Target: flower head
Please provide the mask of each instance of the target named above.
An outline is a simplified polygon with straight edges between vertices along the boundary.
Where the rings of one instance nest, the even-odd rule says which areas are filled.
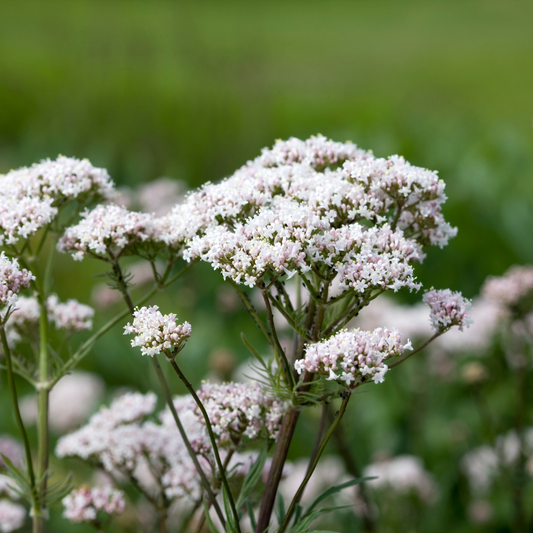
[[[401,455],[391,459],[379,461],[367,466],[364,470],[363,475],[377,478],[369,481],[369,485],[375,489],[379,490],[388,489],[393,491],[398,494],[402,494],[415,493],[423,501],[430,504],[434,501],[437,494],[437,488],[436,483],[432,475],[424,469],[421,459],[417,457],[409,455]]]
[[[63,516],[72,522],[79,523],[85,522],[90,523],[96,521],[99,512],[103,512],[109,515],[116,514],[121,514],[125,508],[125,501],[123,492],[115,489],[109,486],[91,488],[86,485],[74,490],[62,500],[64,508]]]
[[[168,215],[158,220],[159,238],[169,247],[183,251],[185,260],[202,259],[236,282],[255,286],[267,272],[288,276],[316,269],[332,277],[339,273],[342,288],[365,292],[376,288],[397,290],[405,286],[412,290],[421,287],[414,280],[412,263],[424,259],[421,247],[430,244],[444,246],[456,231],[442,218],[441,205],[446,199],[443,183],[434,172],[412,166],[399,156],[381,160],[349,143],[337,143],[318,136],[304,141],[293,139],[277,142],[272,149],[264,149],[259,157],[237,170],[234,175],[218,184],[207,184],[189,196]]]
[[[59,156],[56,161],[45,160],[31,167],[25,167],[0,176],[0,244],[14,244],[21,238],[26,239],[51,222],[59,212],[59,207],[68,201],[75,199],[82,203],[93,198],[110,199],[114,193],[114,186],[106,170],[93,167],[89,161]]]
[[[0,499],[0,533],[10,533],[22,527],[26,517],[26,511],[24,507],[18,504],[16,504],[6,499]]]
[[[405,345],[401,345],[401,335],[395,330],[389,330],[385,328],[378,328],[373,331],[362,331],[358,329],[352,331],[344,330],[324,341],[308,345],[304,358],[295,362],[295,368],[300,375],[304,371],[326,375],[328,380],[334,380],[340,382],[348,387],[353,387],[364,377],[368,376],[376,383],[383,382],[385,374],[388,370],[388,366],[384,363],[386,359],[400,355],[407,349],[412,349],[409,341]]]
[[[513,266],[502,276],[490,276],[485,282],[482,289],[482,293],[485,297],[499,305],[504,309],[516,316],[522,316],[533,311],[533,267],[529,266]]]
[[[284,403],[268,396],[256,382],[249,383],[204,384],[198,393],[207,412],[215,433],[221,445],[237,446],[241,442],[242,438],[253,439],[261,436],[272,439],[276,438],[283,415],[286,409]],[[202,417],[201,413],[197,410],[197,416]]]
[[[458,326],[461,332],[465,326],[468,328],[472,322],[468,314],[468,312],[472,305],[471,301],[463,297],[460,292],[453,292],[449,289],[439,290],[432,289],[424,294],[422,301],[430,306],[430,321],[433,328],[438,332],[442,333],[454,326]]]
[[[143,307],[134,311],[134,319],[132,324],[128,323],[124,328],[124,334],[134,334],[137,336],[130,342],[133,347],[137,346],[141,347],[141,354],[153,356],[162,352],[168,353],[172,350],[174,355],[180,350],[191,335],[191,325],[187,322],[180,324],[176,323],[176,314],[163,315],[159,310],[158,306]]]
[[[105,258],[114,258],[133,251],[135,247],[141,245],[154,236],[153,216],[148,214],[133,212],[115,205],[104,205],[100,204],[91,211],[85,211],[82,215],[82,219],[78,224],[68,227],[56,246],[59,252],[70,253],[75,260],[82,260],[85,255],[89,254]]]
[[[16,259],[10,259],[1,251],[0,258],[0,306],[13,305],[17,303],[18,295],[21,289],[29,287],[30,281],[36,278],[26,269],[20,269]]]

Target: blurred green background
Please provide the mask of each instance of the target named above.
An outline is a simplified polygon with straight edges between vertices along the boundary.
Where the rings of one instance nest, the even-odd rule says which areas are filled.
[[[268,1],[54,1],[3,2],[0,6],[0,173],[60,154],[89,158],[94,165],[107,167],[118,184],[134,186],[164,175],[183,180],[193,187],[225,177],[276,139],[320,133],[339,141],[350,140],[382,157],[398,152],[416,165],[438,170],[447,184],[448,201],[443,212],[460,233],[444,250],[432,249],[417,273],[426,286],[462,290],[466,296],[475,297],[486,275],[503,273],[511,264],[533,262],[533,2],[526,0],[460,0]],[[411,389],[406,373],[383,384],[384,398],[357,410],[370,436],[357,450],[363,465],[380,444],[394,453],[419,453],[447,487],[437,512],[425,522],[426,531],[440,531],[441,520],[456,524],[454,531],[473,531],[465,524],[457,475],[450,472],[450,426],[459,418],[467,429],[473,417],[460,385],[435,390],[429,383]],[[184,284],[158,301],[165,312],[174,310],[200,333],[189,342],[185,365],[197,384],[204,373],[209,354],[220,347],[233,351],[238,360],[246,357],[237,334],[254,326],[238,311],[218,313],[213,303],[220,279],[201,264]],[[145,367],[118,331],[100,343],[83,367],[101,373],[110,385],[154,388]],[[54,287],[63,298],[74,296],[89,302],[94,274],[102,273],[101,266],[85,261],[81,266],[62,256],[57,273],[63,283]],[[408,402],[432,401],[437,410],[420,425],[399,407],[403,387],[420,392]],[[295,455],[307,445],[305,431]],[[4,418],[0,430],[14,426]],[[88,281],[79,283],[81,270]],[[450,414],[450,404],[460,409]]]

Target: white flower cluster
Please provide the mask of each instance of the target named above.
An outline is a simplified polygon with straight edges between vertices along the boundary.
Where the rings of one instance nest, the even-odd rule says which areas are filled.
[[[13,489],[18,487],[15,481],[12,477],[2,474],[0,474],[0,497],[7,497],[11,499],[19,499],[19,494]]]
[[[16,440],[9,435],[3,433],[0,437],[0,468],[5,466],[3,460],[2,455],[6,456],[15,466],[19,467],[22,463],[24,455],[24,450],[22,445]]]
[[[61,303],[56,295],[50,295],[47,300],[47,306],[48,320],[55,325],[56,329],[68,331],[73,333],[92,329],[92,320],[94,316],[94,309],[89,306],[82,304],[74,299],[70,299],[63,303]],[[30,339],[35,337],[35,326],[39,322],[40,314],[40,310],[38,300],[34,297],[26,297],[20,296],[17,301],[15,310],[11,313],[6,325],[6,333],[11,345],[14,345],[24,339]]]
[[[214,432],[218,437],[220,445],[237,447],[243,438],[252,439],[262,436],[271,439],[276,438],[286,406],[283,402],[268,397],[256,381],[248,383],[234,383],[220,384],[204,383],[198,394],[206,410]],[[199,410],[197,410],[198,417],[203,418]]]
[[[389,330],[385,328],[378,328],[373,331],[362,331],[358,329],[352,331],[344,330],[324,341],[307,346],[304,358],[296,361],[294,365],[299,375],[304,371],[326,375],[328,380],[335,380],[350,388],[358,384],[361,378],[368,376],[376,383],[382,383],[389,367],[384,363],[388,358],[400,355],[407,349],[412,349],[410,341],[402,346],[401,337],[397,330]]]
[[[505,308],[516,308],[523,300],[530,300],[524,302],[528,308],[522,311],[528,312],[532,310],[533,304],[531,300],[533,300],[533,266],[513,266],[502,276],[492,276],[488,277],[483,286],[482,293],[485,297]]]
[[[526,471],[533,478],[533,428],[525,428],[523,439],[523,446],[519,435],[513,430],[497,437],[494,446],[484,445],[478,447],[465,454],[461,461],[461,467],[468,479],[471,491],[474,496],[482,496],[488,492],[496,478],[518,462],[522,454],[527,458]]]
[[[83,486],[74,490],[61,500],[65,508],[63,514],[64,517],[74,523],[90,523],[96,521],[99,512],[103,512],[109,515],[124,513],[125,505],[124,493],[110,486],[96,487]]]
[[[423,501],[427,503],[433,503],[437,494],[437,485],[432,475],[424,469],[422,462],[418,457],[407,455],[401,455],[388,460],[383,460],[372,464],[366,467],[363,472],[363,477],[377,477],[377,479],[368,481],[369,486],[377,490],[389,489],[398,494],[404,494],[415,493]]]
[[[98,375],[82,371],[75,371],[60,379],[50,393],[49,402],[49,420],[50,428],[60,435],[76,427],[86,419],[98,405],[104,393],[105,388],[103,381]],[[25,423],[35,423],[37,419],[37,400],[33,394],[20,398],[20,410]]]
[[[22,527],[26,517],[26,511],[24,507],[18,504],[16,504],[6,499],[0,499],[0,533],[10,533]]]
[[[158,420],[145,420],[155,409],[155,395],[128,394],[115,400],[110,407],[92,416],[88,424],[79,430],[60,438],[55,453],[60,457],[77,457],[99,463],[109,472],[122,473],[127,477],[132,476],[143,489],[152,492],[162,489],[169,500],[180,498],[190,502],[196,501],[201,495],[200,478],[168,408],[159,413]],[[203,419],[199,418],[194,401],[190,396],[175,398],[174,404],[190,442],[207,477],[216,476],[216,466]],[[229,467],[248,464],[247,457],[235,452]],[[245,475],[242,469],[234,468],[230,471],[236,475]]]
[[[178,325],[176,322],[176,314],[163,315],[158,309],[158,305],[157,306],[145,307],[135,310],[133,324],[128,323],[124,328],[124,334],[135,334],[136,336],[131,342],[132,347],[140,346],[142,355],[153,356],[171,350],[175,350],[176,348],[178,352],[191,335],[191,326],[188,322]]]
[[[141,244],[154,236],[154,219],[152,215],[130,211],[113,204],[105,205],[99,204],[94,210],[82,212],[82,219],[78,224],[68,227],[58,243],[56,248],[63,253],[71,253],[74,260],[81,261],[88,254],[102,258],[116,258],[133,250],[135,246]]]
[[[201,258],[235,281],[254,286],[265,272],[270,270],[282,275],[308,271],[312,267],[340,273],[344,287],[349,286],[360,292],[377,287],[397,290],[402,287],[418,289],[410,262],[423,259],[421,247],[432,243],[443,247],[456,231],[442,218],[441,205],[445,200],[444,185],[434,172],[412,166],[398,156],[381,160],[349,143],[335,143],[320,136],[303,141],[292,139],[277,142],[275,146],[241,168],[231,177],[218,184],[206,184],[198,191],[190,195],[168,215],[157,222],[160,232],[159,238],[168,246],[177,249],[185,247],[184,256],[187,260]]]
[[[56,295],[50,295],[47,300],[47,306],[50,320],[55,324],[56,329],[77,332],[92,329],[92,320],[94,316],[94,309],[87,305],[81,303],[74,299],[69,299],[65,302],[61,303]]]
[[[79,430],[63,437],[59,441],[55,452],[59,457],[72,456],[77,456],[83,459],[96,458],[109,472],[120,465],[132,471],[138,458],[142,453],[142,441],[139,434],[140,426],[135,422],[154,412],[157,399],[154,393],[144,395],[137,393],[128,393],[116,399],[109,408],[104,408],[90,418],[89,422]]]
[[[9,259],[4,252],[0,252],[0,307],[8,305],[12,306],[16,304],[20,290],[29,287],[30,281],[36,278],[26,269],[20,269],[16,259]]]
[[[59,156],[56,161],[46,160],[31,167],[12,171],[0,177],[0,244],[14,244],[21,238],[28,238],[42,227],[51,222],[58,212],[58,207],[66,201],[76,199],[83,202],[94,196],[110,200],[114,191],[114,185],[105,169],[95,168],[86,160],[80,160]]]
[[[458,326],[461,332],[465,326],[468,328],[472,322],[468,312],[472,307],[471,301],[463,297],[460,292],[453,292],[449,289],[437,290],[432,289],[424,294],[423,300],[430,308],[430,321],[432,326],[435,331],[443,333],[453,326]]]

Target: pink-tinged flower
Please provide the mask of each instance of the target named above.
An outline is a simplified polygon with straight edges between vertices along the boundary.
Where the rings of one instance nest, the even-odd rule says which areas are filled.
[[[93,195],[109,200],[114,196],[114,185],[105,169],[93,167],[87,159],[82,160],[61,156],[54,161],[48,159],[28,167],[24,167],[10,172],[0,178],[0,182],[2,186],[2,193],[16,198],[20,200],[26,197],[37,198],[51,198],[54,202],[74,199],[83,200]]]
[[[26,511],[24,507],[3,498],[0,502],[0,533],[10,533],[22,527],[26,517]]]
[[[414,280],[412,263],[424,259],[421,247],[429,244],[444,246],[456,232],[442,218],[441,205],[446,199],[443,183],[434,172],[412,166],[402,158],[379,159],[349,143],[336,143],[320,136],[303,141],[292,139],[277,142],[271,150],[265,149],[260,156],[236,171],[234,175],[218,184],[209,183],[186,197],[185,202],[157,221],[160,240],[173,250],[182,251],[186,260],[201,259],[209,263],[226,277],[251,286],[255,286],[268,271],[290,277],[296,272],[305,273],[314,267],[332,277],[339,272],[343,290],[353,289],[363,293],[377,288],[397,290],[405,286],[411,290],[421,287]]]
[[[506,308],[515,313],[522,314],[531,312],[533,305],[533,266],[513,266],[502,276],[492,276],[488,277],[483,286],[482,293],[485,297],[499,305],[503,308]]]
[[[93,412],[98,405],[104,393],[104,382],[98,375],[81,371],[75,371],[65,376],[55,385],[50,394],[49,405],[49,425],[57,433],[61,434],[78,426]],[[21,413],[26,423],[35,423],[37,418],[37,401],[35,395],[23,396],[20,402]]]
[[[77,224],[67,228],[56,246],[59,252],[70,253],[75,260],[82,260],[88,254],[102,258],[114,259],[127,253],[133,252],[135,248],[150,240],[154,235],[155,230],[153,222],[153,216],[148,214],[129,211],[116,205],[101,205],[90,211],[85,211],[82,215],[82,220]]]
[[[0,468],[5,466],[2,455],[6,456],[16,467],[19,467],[22,463],[24,455],[24,449],[21,443],[9,435],[3,433],[0,437]]]
[[[389,330],[385,328],[378,328],[373,331],[362,331],[358,329],[352,331],[344,330],[324,341],[307,346],[304,358],[296,361],[294,367],[300,375],[304,371],[326,375],[327,379],[337,381],[348,387],[355,387],[363,377],[369,377],[376,383],[382,383],[388,367],[384,362],[389,358],[403,354],[405,349],[412,349],[410,341],[402,346],[401,335],[395,330]]]
[[[368,477],[374,477],[378,478],[368,481],[369,486],[377,490],[390,490],[398,494],[405,494],[414,493],[425,503],[430,504],[434,502],[437,495],[437,485],[432,475],[424,469],[423,464],[420,458],[409,455],[401,455],[390,459],[376,462],[366,467],[363,472],[363,476]]]
[[[467,329],[473,321],[469,318],[468,312],[472,307],[471,300],[464,298],[460,292],[453,292],[449,289],[439,290],[432,289],[424,294],[423,300],[430,308],[430,321],[434,330],[441,333],[445,332],[453,326],[458,326],[461,332],[466,325]]]
[[[92,329],[92,320],[94,316],[94,309],[73,299],[69,299],[65,302],[61,303],[56,295],[51,295],[47,300],[47,306],[49,318],[55,325],[56,329],[77,332]]]
[[[52,205],[54,200],[50,198],[29,197],[27,196],[20,198],[13,196],[9,196],[4,193],[0,193],[0,245],[9,244],[16,244],[20,238],[26,239],[34,235],[37,231],[51,222],[58,213],[58,209]],[[0,180],[0,188],[5,178]]]
[[[109,515],[120,514],[125,510],[125,501],[123,492],[115,489],[109,486],[92,488],[85,485],[73,491],[62,500],[64,507],[63,516],[71,522],[80,523],[84,522],[89,523],[96,521],[99,511]]]
[[[106,471],[134,478],[139,485],[153,494],[159,492],[170,500],[178,499],[189,504],[201,497],[202,489],[197,471],[169,409],[165,408],[155,417],[150,417],[155,407],[155,394],[143,395],[130,393],[116,399],[109,408],[103,408],[90,418],[89,422],[78,430],[61,438],[56,448],[56,455],[60,457],[76,457],[101,465]],[[174,405],[203,470],[210,476],[216,476],[217,468],[203,418],[199,417],[194,400],[189,396],[174,398]],[[244,475],[250,460],[236,451],[229,466],[233,475]],[[222,451],[223,461],[228,452]]]
[[[251,383],[203,384],[198,394],[206,410],[214,431],[221,445],[237,447],[241,442],[243,438],[254,439],[260,436],[271,439],[276,438],[286,407],[284,403],[267,395],[256,382]],[[201,413],[197,409],[197,416],[203,418]]]
[[[131,342],[132,347],[140,346],[142,355],[154,356],[163,352],[170,356],[170,351],[174,355],[180,350],[191,335],[191,326],[187,321],[182,324],[177,324],[175,314],[164,315],[158,310],[158,306],[142,307],[134,312],[134,319],[132,324],[128,323],[124,328],[124,334],[135,334],[136,336]]]
[[[186,189],[186,184],[182,181],[166,177],[162,177],[144,184],[139,187],[136,192],[136,200],[142,211],[152,213],[156,216],[162,216],[171,211],[174,206],[183,200],[183,196]]]
[[[30,281],[36,278],[26,269],[20,270],[17,259],[10,259],[1,251],[0,258],[0,306],[4,306],[8,305],[12,306],[16,304],[20,290],[29,287]]]
[[[47,312],[49,321],[55,325],[56,329],[68,331],[73,333],[92,329],[92,321],[94,314],[94,309],[81,303],[74,299],[70,299],[63,303],[59,301],[57,295],[50,295],[47,300]],[[36,340],[36,325],[39,321],[40,315],[39,303],[35,297],[26,297],[22,296],[17,299],[16,307],[9,317],[6,324],[6,332],[9,344],[13,346],[22,340]]]
[[[12,477],[2,474],[0,474],[0,498],[5,497],[12,499],[17,499],[21,496],[14,490],[15,488],[20,489],[15,481]]]
[[[45,160],[31,167],[11,171],[0,178],[0,244],[14,244],[21,238],[26,239],[51,222],[58,213],[59,207],[68,201],[75,199],[82,203],[93,198],[110,199],[114,192],[114,186],[106,170],[93,167],[88,160],[80,160],[59,156],[55,161]]]

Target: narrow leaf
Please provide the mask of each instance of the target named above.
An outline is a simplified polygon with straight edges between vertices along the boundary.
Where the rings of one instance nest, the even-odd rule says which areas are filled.
[[[215,526],[214,525],[209,512],[209,508],[205,500],[204,501],[204,511],[206,520],[210,533],[219,533]]]
[[[279,525],[280,525],[280,527],[283,522],[285,515],[285,506],[284,502],[283,497],[280,493],[277,494],[276,509],[276,513]]]
[[[315,500],[307,510],[304,516],[311,512],[320,502],[332,495],[341,491],[346,488],[359,484],[367,480],[376,479],[372,477],[366,477],[364,478],[357,478],[336,486],[331,487],[318,496]]]
[[[248,341],[243,332],[241,332],[241,338],[243,342],[248,349],[251,353],[259,362],[263,368],[267,369],[267,366],[263,359],[257,351],[249,341]]]
[[[244,480],[236,505],[238,510],[246,501],[260,480],[267,457],[267,449],[265,446],[259,454],[256,460],[251,467]]]

